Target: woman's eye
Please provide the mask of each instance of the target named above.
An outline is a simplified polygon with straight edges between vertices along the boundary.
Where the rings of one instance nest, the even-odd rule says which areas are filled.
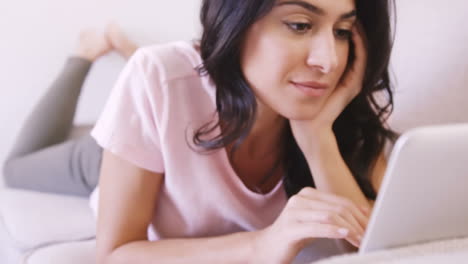
[[[289,23],[285,23],[293,32],[302,34],[307,32],[307,31],[311,29],[312,25],[308,23],[298,23],[293,22]]]
[[[350,30],[339,29],[335,31],[335,34],[337,38],[345,40],[349,40],[351,38],[352,34]]]

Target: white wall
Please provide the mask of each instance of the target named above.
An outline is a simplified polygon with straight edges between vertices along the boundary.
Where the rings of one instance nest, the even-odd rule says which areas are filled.
[[[113,20],[120,24],[130,37],[140,45],[177,40],[183,40],[198,37],[200,30],[198,15],[200,0],[173,0],[169,1],[155,0],[39,0],[18,0],[12,1],[0,0],[0,131],[0,163],[4,160],[22,123],[31,109],[56,76],[70,52],[74,50],[79,31],[85,27],[96,27],[102,30],[108,21]],[[86,83],[78,108],[76,123],[87,123],[95,121],[115,80],[125,61],[116,54],[110,54],[94,64]],[[0,176],[0,186],[2,181]]]
[[[73,50],[79,30],[86,26],[97,26],[101,28],[111,19],[115,19],[139,45],[196,37],[199,30],[198,18],[200,0],[174,0],[170,1],[154,0],[43,0],[31,1],[21,0],[11,1],[1,0],[0,5],[0,140],[0,161],[2,161],[25,117],[56,75],[68,54]],[[454,122],[468,122],[468,28],[465,16],[468,5],[467,0],[452,0],[444,2],[437,0],[397,0],[398,16],[397,36],[394,54],[392,59],[393,69],[398,80],[395,111],[391,121],[392,126],[401,132],[419,125]],[[123,60],[112,54],[95,64],[84,89],[77,116],[77,123],[93,122],[97,117],[114,80],[123,65]]]
[[[457,122],[468,122],[468,25],[467,20],[468,1],[462,0],[441,1],[437,0],[397,0],[397,30],[396,41],[392,58],[393,70],[397,78],[397,92],[395,98],[395,112],[391,119],[392,126],[400,132],[416,126]]]

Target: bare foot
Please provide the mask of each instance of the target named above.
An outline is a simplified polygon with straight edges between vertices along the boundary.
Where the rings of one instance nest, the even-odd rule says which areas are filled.
[[[99,33],[95,30],[91,29],[86,29],[82,31],[81,30],[79,38],[79,43],[76,51],[76,55],[80,57],[91,61],[95,61],[99,57],[110,51],[112,47],[104,34]]]
[[[106,31],[107,37],[113,48],[127,59],[132,56],[134,52],[138,49],[138,46],[128,38],[122,30],[116,23],[112,22],[107,27]]]

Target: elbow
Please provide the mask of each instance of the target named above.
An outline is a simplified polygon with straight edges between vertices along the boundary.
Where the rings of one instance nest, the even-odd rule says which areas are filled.
[[[99,233],[96,238],[96,255],[95,259],[97,264],[114,264],[119,263],[113,259],[114,253],[117,249],[113,246],[108,244],[104,244],[99,238],[100,238]]]
[[[125,264],[130,262],[124,260],[120,257],[117,257],[118,249],[119,248],[107,247],[103,247],[97,243],[96,262],[98,264]]]
[[[133,262],[129,260],[128,256],[124,256],[120,253],[115,250],[113,251],[109,251],[101,253],[98,252],[97,256],[96,257],[96,263],[99,264],[122,264],[133,263]]]
[[[117,264],[140,263],[149,263],[147,258],[141,255],[141,251],[142,247],[137,245],[133,245],[132,246],[133,242],[129,242],[115,247],[112,246],[108,247],[104,247],[98,242],[96,246],[97,249],[96,254],[96,264]]]
[[[116,264],[116,262],[111,260],[112,251],[103,252],[99,252],[99,250],[96,255],[96,263],[99,264]]]

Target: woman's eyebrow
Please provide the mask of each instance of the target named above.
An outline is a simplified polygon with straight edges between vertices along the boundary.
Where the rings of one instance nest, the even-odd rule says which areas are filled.
[[[298,0],[293,0],[289,1],[284,1],[277,4],[277,6],[290,5],[296,5],[301,7],[309,11],[318,15],[324,16],[326,14],[325,10],[322,9],[316,6],[304,1]],[[352,18],[356,16],[356,10],[352,10],[352,11],[345,13],[344,14],[340,16],[340,20]]]

